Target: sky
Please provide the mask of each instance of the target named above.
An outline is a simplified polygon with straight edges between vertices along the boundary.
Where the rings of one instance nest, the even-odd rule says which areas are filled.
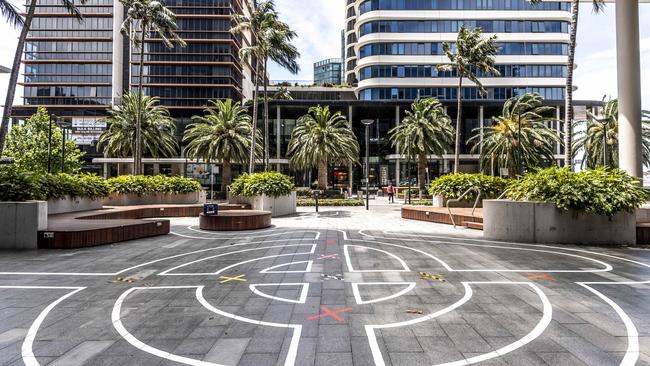
[[[275,65],[270,65],[270,75],[272,80],[313,80],[313,63],[319,60],[340,57],[341,47],[340,30],[344,28],[344,8],[345,0],[276,0],[276,6],[282,19],[290,25],[299,35],[295,43],[302,55],[300,60],[301,70],[297,75],[293,75]],[[578,66],[575,72],[575,84],[579,87],[573,97],[578,100],[601,100],[605,95],[615,97],[617,93],[616,76],[616,65],[614,5],[610,3],[602,14],[594,14],[588,4],[582,5],[579,23],[576,62]],[[650,4],[641,4],[640,12],[641,77],[644,109],[650,110]],[[0,34],[5,34],[0,40],[0,65],[11,66],[19,31],[3,23],[0,26]],[[0,79],[0,104],[4,103],[7,82],[9,78],[7,74],[1,74]],[[20,0],[10,0],[15,4],[19,4]],[[23,94],[19,89],[17,97]]]

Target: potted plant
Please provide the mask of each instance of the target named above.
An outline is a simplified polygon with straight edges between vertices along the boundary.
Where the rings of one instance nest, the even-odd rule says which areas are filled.
[[[433,207],[446,207],[448,201],[454,199],[458,199],[471,188],[478,188],[481,192],[481,199],[477,207],[482,207],[482,199],[498,198],[506,189],[508,185],[507,180],[498,177],[481,174],[467,174],[457,173],[442,176],[432,181],[429,187],[429,192],[433,197]],[[462,201],[454,203],[454,207],[473,207],[477,196],[477,191],[470,191],[464,197]]]
[[[41,185],[41,191],[47,200],[47,211],[48,215],[101,209],[103,205],[102,199],[108,196],[110,190],[102,178],[95,175],[88,174],[74,175],[60,173],[58,174],[47,174],[42,176],[40,181]]]
[[[277,172],[270,171],[268,172],[252,174],[243,174],[233,181],[229,193],[229,203],[249,204],[253,210],[271,211],[273,217],[284,216],[296,213],[296,196],[295,185],[290,177]]]
[[[104,201],[104,205],[113,206],[143,205],[156,204],[198,204],[205,203],[206,199],[205,192],[198,181],[192,179],[181,177],[170,177],[161,175],[155,176],[135,176],[127,175],[109,179],[106,182],[110,190],[110,194]]]
[[[638,180],[617,169],[609,171],[603,168],[575,173],[563,168],[554,167],[535,171],[511,183],[505,200],[485,200],[483,209],[485,238],[495,240],[556,244],[623,245],[636,243],[636,223],[635,210],[645,203],[650,197],[647,191],[642,188]]]

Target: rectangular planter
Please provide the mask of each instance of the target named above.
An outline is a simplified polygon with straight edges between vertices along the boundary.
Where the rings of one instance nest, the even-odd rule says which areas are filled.
[[[140,195],[134,194],[121,194],[113,193],[103,200],[103,205],[108,206],[122,206],[143,205],[166,204],[202,204],[206,202],[206,195],[204,190],[185,194],[157,193]]]
[[[46,201],[28,201],[26,202],[0,202],[0,249],[37,249],[37,245],[38,231],[47,229],[47,211],[48,209]]]
[[[447,207],[447,205],[449,198],[439,195],[435,195],[437,196],[433,196],[432,203],[433,203],[432,207]],[[452,202],[450,207],[468,208],[472,208],[474,205],[474,200],[469,201],[463,200],[459,202]],[[480,199],[476,207],[480,208],[482,205],[483,199]]]
[[[636,241],[636,222],[635,213],[621,212],[611,217],[600,215],[581,213],[574,210],[560,210],[551,203],[535,202],[518,202],[507,200],[485,200],[483,209],[484,225],[484,239],[513,242],[557,244],[610,245],[634,245]]]
[[[269,211],[272,212],[272,217],[277,217],[295,214],[296,212],[296,192],[294,191],[289,195],[275,198],[264,195],[260,196],[249,197],[233,196],[229,198],[229,203],[242,204],[249,204],[253,210]]]
[[[66,213],[84,211],[97,210],[102,209],[103,205],[102,199],[98,199],[94,200],[89,198],[73,197],[67,196],[62,199],[52,199],[47,201],[47,211],[48,215]]]

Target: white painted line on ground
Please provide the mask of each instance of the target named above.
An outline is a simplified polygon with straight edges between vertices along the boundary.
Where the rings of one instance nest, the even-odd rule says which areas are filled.
[[[313,265],[313,260],[308,260],[304,261],[298,261],[289,263],[285,263],[269,267],[260,271],[259,273],[266,274],[271,274],[294,273],[306,273],[311,272]],[[296,270],[278,271],[274,269],[290,266],[297,264],[301,264],[303,263],[307,263],[305,270]]]
[[[306,233],[311,233],[316,234],[314,238],[309,238],[297,239],[300,240],[320,240],[321,233],[317,231],[310,231],[300,230],[302,231],[284,232],[275,234],[254,236],[240,236],[243,238],[258,238],[274,236],[285,234]],[[171,230],[169,234],[185,238],[203,240],[218,240],[222,239],[226,240],[238,238],[238,236],[224,237],[205,237],[188,235],[179,233]],[[292,240],[291,238],[286,240]]]
[[[360,283],[351,283],[353,294],[358,305],[376,303],[392,299],[403,295],[409,292],[416,287],[416,282],[364,282]],[[359,286],[369,286],[367,285],[374,286],[372,285],[383,286],[389,286],[402,285],[407,287],[394,294],[387,296],[370,300],[362,300],[359,290]]]
[[[542,318],[531,332],[517,341],[503,347],[497,350],[463,360],[436,365],[437,366],[453,366],[468,365],[484,361],[504,355],[517,349],[529,343],[541,335],[551,322],[552,318],[552,305],[546,296],[537,285],[529,282],[462,282],[465,290],[465,295],[455,303],[446,308],[425,316],[406,321],[380,325],[366,325],[365,327],[374,361],[376,366],[386,366],[375,335],[375,329],[385,329],[412,325],[436,318],[452,311],[463,305],[471,299],[473,293],[470,285],[480,285],[485,284],[492,285],[496,284],[511,285],[529,285],[541,299],[543,306],[543,311]]]
[[[291,245],[286,245],[262,247],[239,250],[206,257],[202,258],[176,266],[166,270],[158,274],[160,276],[204,276],[217,275],[229,269],[239,265],[264,259],[288,256],[305,255],[309,255],[314,253],[317,244],[289,244]],[[240,253],[261,250],[279,248],[298,247],[301,246],[307,246],[311,247],[311,250],[307,252],[292,253],[268,256],[266,257],[260,257],[236,263],[221,269],[213,273],[170,273],[180,268],[208,260]]]
[[[386,251],[380,249],[363,246],[355,245],[343,245],[345,259],[349,272],[358,273],[388,272],[409,272],[411,271],[405,261],[396,255]],[[349,247],[351,247],[359,249],[370,250],[383,253],[395,259],[399,262],[403,269],[393,270],[382,270],[378,269],[368,270],[358,270],[354,269],[351,260],[349,252]]]
[[[55,289],[74,290],[62,296],[47,306],[38,316],[34,321],[28,330],[22,345],[21,350],[22,359],[26,366],[40,366],[33,352],[33,344],[39,329],[41,325],[49,313],[53,309],[60,303],[79,292],[85,289],[87,287],[65,287],[43,286],[0,286],[0,289],[41,289],[50,290]]]
[[[605,268],[598,269],[578,270],[568,270],[550,269],[546,270],[538,269],[453,269],[440,259],[430,254],[414,248],[378,241],[368,242],[362,239],[347,239],[351,241],[357,241],[380,244],[398,247],[419,252],[435,260],[443,265],[448,271],[455,272],[513,272],[536,273],[540,272],[549,273],[589,273],[608,272],[613,270],[613,267],[608,263],[595,259],[579,255],[549,250],[524,248],[508,247],[493,245],[462,243],[434,241],[426,242],[435,244],[452,245],[467,246],[513,250],[547,253],[578,258],[597,263]],[[407,241],[417,241],[424,242],[424,240],[412,239],[414,240],[401,238],[398,240]],[[374,238],[393,240],[397,238],[379,237],[374,236]]]
[[[632,320],[618,304],[606,296],[589,285],[645,285],[650,284],[650,281],[642,281],[638,282],[575,282],[579,285],[585,288],[597,296],[613,308],[614,310],[623,322],[626,328],[628,344],[625,355],[619,366],[634,366],[638,360],[640,351],[638,330]]]
[[[271,283],[267,284],[253,284],[249,285],[249,289],[254,293],[260,296],[274,300],[291,303],[304,304],[307,298],[309,286],[309,283]],[[301,286],[301,291],[298,300],[279,297],[267,294],[258,290],[257,287],[268,287],[271,286]]]
[[[207,309],[217,314],[236,320],[252,324],[266,326],[282,328],[289,328],[293,329],[293,334],[288,349],[286,358],[283,366],[293,366],[297,357],[297,353],[301,335],[302,325],[296,324],[287,324],[259,321],[243,317],[223,311],[213,306],[204,298],[202,292],[204,287],[202,286],[196,288],[196,296],[200,303]]]
[[[198,366],[226,366],[224,365],[198,360],[187,357],[176,355],[156,348],[148,345],[138,339],[129,332],[124,326],[121,320],[121,307],[126,298],[133,292],[141,290],[164,289],[197,289],[197,286],[168,286],[164,287],[137,287],[131,288],[121,294],[117,301],[115,303],[111,314],[113,326],[123,339],[138,349],[158,357],[172,361],[189,365]]]

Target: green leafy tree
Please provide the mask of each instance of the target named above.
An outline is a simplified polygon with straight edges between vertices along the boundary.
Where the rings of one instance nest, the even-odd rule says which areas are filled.
[[[565,94],[565,107],[564,140],[565,152],[564,161],[566,167],[573,167],[572,139],[573,135],[572,131],[574,120],[573,97],[573,78],[575,66],[575,53],[577,42],[577,36],[579,13],[580,0],[572,0],[572,13],[570,27],[570,37],[568,51],[567,70]],[[605,0],[593,0],[592,3],[594,12],[599,12],[603,10],[605,5]],[[528,0],[534,4],[540,4],[544,0]]]
[[[155,41],[161,41],[167,48],[172,49],[175,43],[183,47],[187,44],[176,33],[178,28],[175,14],[165,6],[163,0],[120,0],[127,10],[127,13],[121,27],[121,33],[125,36],[131,39],[134,46],[139,49],[138,86],[138,98],[136,118],[136,130],[133,174],[137,175],[141,174],[143,149],[142,144],[142,126],[144,118],[142,106],[143,92],[145,41],[145,37],[150,36],[151,32],[157,34],[159,38]]]
[[[15,18],[15,8],[11,7],[7,0],[0,0],[0,14],[11,23],[15,24],[20,23],[22,26],[17,45],[10,74],[2,118],[0,122],[0,156],[2,156],[9,125],[9,120],[12,114],[13,106],[20,67],[22,61],[25,44],[38,3],[38,0],[29,0],[26,15],[22,21]],[[83,19],[82,15],[76,7],[76,5],[85,4],[87,0],[57,0],[51,5],[61,5],[70,14],[80,21]]]
[[[413,154],[418,154],[418,185],[422,193],[426,190],[426,177],[427,155],[436,155],[441,156],[452,147],[454,139],[454,129],[451,123],[451,118],[445,113],[443,105],[439,100],[432,98],[415,100],[410,111],[406,111],[406,116],[400,125],[394,128],[389,132],[393,147],[396,147],[398,151],[407,153],[409,157]]]
[[[339,112],[332,114],[328,106],[318,106],[310,108],[307,114],[299,118],[293,131],[288,149],[289,163],[297,169],[308,169],[316,166],[318,170],[318,188],[326,191],[328,182],[328,163],[338,162],[347,164],[353,161],[358,161],[360,149],[356,138],[345,117]]]
[[[143,154],[151,156],[155,158],[175,156],[178,152],[178,143],[175,137],[176,126],[174,119],[170,117],[168,109],[158,104],[159,99],[147,96],[140,97],[137,93],[129,92],[122,97],[122,104],[114,106],[106,112],[110,115],[106,119],[108,127],[99,137],[97,147],[99,151],[103,151],[110,156],[126,158],[132,156],[136,150],[137,126],[138,116],[142,110],[141,133]]]
[[[618,100],[614,99],[606,102],[600,115],[596,115],[588,111],[586,120],[578,121],[575,123],[574,142],[573,149],[574,157],[580,153],[585,154],[581,165],[591,168],[598,168],[604,166],[613,168],[617,168],[619,159],[618,118]],[[650,111],[642,110],[642,144],[643,162],[646,167],[650,167]]]
[[[297,60],[301,55],[291,41],[298,36],[288,25],[280,20],[273,0],[258,1],[254,0],[246,3],[248,15],[236,14],[233,17],[236,25],[231,29],[232,33],[243,35],[250,33],[255,35],[255,42],[249,46],[242,47],[240,51],[240,57],[242,61],[250,65],[254,59],[256,64],[252,66],[255,75],[255,92],[252,100],[258,101],[259,89],[259,79],[262,79],[264,90],[264,169],[268,171],[269,148],[268,84],[268,63],[270,59],[293,74],[298,74],[300,68]],[[257,121],[257,114],[258,103],[253,104],[253,113],[254,129],[251,135],[251,141],[255,135]],[[254,167],[254,159],[253,150],[250,153],[249,170],[252,174]]]
[[[41,107],[36,113],[26,120],[23,125],[14,125],[10,131],[7,140],[5,151],[6,156],[13,158],[14,162],[13,166],[20,171],[39,173],[48,173],[48,146],[49,138],[50,116],[47,110]],[[61,173],[61,160],[63,131],[52,122],[51,149],[51,173]],[[80,169],[84,153],[80,151],[75,141],[65,140],[65,173],[75,173]]]
[[[475,129],[476,133],[468,142],[474,145],[471,152],[476,153],[480,150],[481,166],[486,170],[490,170],[493,162],[500,168],[507,168],[510,177],[515,177],[519,171],[525,167],[538,166],[544,162],[552,162],[554,158],[554,148],[561,140],[556,131],[547,125],[555,119],[547,117],[556,108],[548,106],[542,106],[543,99],[539,94],[528,93],[522,96],[510,98],[504,104],[501,116],[494,117],[492,126],[483,127],[483,137],[481,141],[481,128]]]
[[[194,159],[201,158],[208,162],[221,160],[223,165],[222,191],[225,191],[227,186],[232,183],[231,164],[246,164],[251,147],[249,137],[253,128],[251,118],[246,112],[246,108],[242,107],[240,103],[228,99],[224,102],[220,100],[210,102],[214,108],[207,108],[205,116],[194,116],[194,122],[187,127],[185,131],[183,141],[186,145],[185,150],[187,157]],[[259,133],[257,134],[255,150],[261,150]]]
[[[453,46],[446,42],[443,42],[443,50],[450,62],[449,64],[439,65],[437,69],[444,70],[455,70],[458,76],[457,99],[457,114],[455,146],[454,172],[458,172],[460,163],[461,134],[462,128],[463,79],[468,79],[475,84],[482,96],[487,94],[486,90],[476,74],[477,71],[485,75],[499,75],[499,71],[494,67],[495,63],[495,57],[499,49],[496,43],[497,36],[484,37],[480,28],[476,28],[471,30],[462,25],[458,33],[455,45]]]

